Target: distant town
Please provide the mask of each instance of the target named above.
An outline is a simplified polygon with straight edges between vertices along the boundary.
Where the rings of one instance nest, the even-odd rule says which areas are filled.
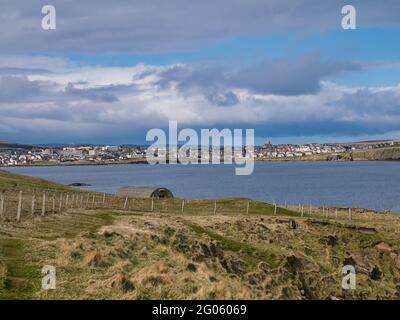
[[[400,140],[386,140],[382,141],[371,141],[347,143],[340,143],[320,144],[316,143],[296,145],[297,144],[284,144],[274,145],[270,142],[260,147],[255,147],[255,157],[260,158],[288,158],[303,157],[324,154],[338,154],[351,151],[357,151],[389,147],[400,145]]]
[[[88,145],[66,146],[45,146],[45,147],[26,145],[4,142],[0,142],[0,166],[23,166],[27,165],[90,164],[134,163],[145,162],[147,146],[112,146]],[[321,144],[317,143],[305,144],[281,144],[275,145],[269,142],[261,146],[254,146],[254,153],[248,154],[257,160],[290,159],[300,158],[323,154],[338,154],[351,151],[375,149],[396,146],[400,146],[400,140],[386,140],[382,141],[371,141],[347,143],[337,143]],[[186,153],[189,159],[195,154],[197,158],[201,158],[200,152],[195,153],[189,148]],[[246,154],[246,150],[234,150],[234,156]],[[221,158],[223,157],[224,149],[220,149]]]

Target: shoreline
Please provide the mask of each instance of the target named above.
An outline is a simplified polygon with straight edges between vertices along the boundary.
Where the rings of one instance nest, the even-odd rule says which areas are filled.
[[[340,153],[330,153],[324,154],[308,155],[301,157],[261,158],[254,158],[254,162],[342,162],[365,161],[400,161],[400,147],[393,147],[389,148],[382,148]],[[125,160],[107,160],[96,162],[98,161],[81,160],[64,162],[58,161],[51,162],[51,161],[40,162],[28,164],[23,164],[7,165],[1,164],[0,168],[27,167],[40,167],[63,166],[86,166],[109,165],[136,164],[149,164],[146,158],[135,158],[137,159]],[[223,163],[222,158],[221,161]]]
[[[137,161],[126,161],[122,162],[118,161],[112,162],[81,162],[59,163],[61,162],[54,163],[50,162],[46,163],[34,164],[28,164],[6,165],[0,165],[0,169],[6,168],[33,167],[61,167],[84,166],[97,166],[120,165],[131,165],[129,164],[137,165],[141,164],[150,165],[146,160],[141,160]],[[400,162],[400,159],[364,159],[342,160],[312,159],[306,159],[296,158],[292,159],[284,158],[277,159],[254,159],[254,163],[271,162],[319,162],[317,163],[324,162],[338,163],[351,162]],[[197,164],[201,164],[200,162]],[[220,164],[224,164],[223,162]]]

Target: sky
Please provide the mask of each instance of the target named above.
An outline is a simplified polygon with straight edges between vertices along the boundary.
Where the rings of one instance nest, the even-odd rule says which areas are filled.
[[[257,145],[268,141],[276,143],[336,142],[375,139],[400,139],[400,0],[352,0],[348,1],[292,0],[177,0],[121,1],[91,0],[79,1],[63,0],[0,0],[0,140],[37,144],[54,143],[144,144],[147,131],[154,128],[167,128],[169,120],[177,120],[180,129],[191,128],[198,130],[205,128],[255,129]],[[357,30],[342,29],[342,7],[349,4],[356,8]],[[42,30],[43,5],[53,5],[56,9],[56,30]]]

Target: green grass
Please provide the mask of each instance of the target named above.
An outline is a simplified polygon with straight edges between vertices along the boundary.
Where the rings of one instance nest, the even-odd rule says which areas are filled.
[[[35,291],[39,290],[41,282],[41,268],[26,258],[27,253],[31,250],[31,246],[30,241],[26,241],[10,238],[2,238],[0,241],[0,261],[2,265],[2,272],[0,275],[0,300],[21,299],[30,299]]]
[[[21,191],[28,190],[41,190],[45,191],[49,190],[54,191],[79,191],[78,189],[74,189],[70,187],[55,183],[50,182],[43,179],[29,177],[12,173],[0,169],[0,189],[23,190]]]
[[[264,202],[243,198],[221,198],[219,199],[185,199],[184,214],[214,214],[215,202],[217,206],[216,214],[247,214],[247,205],[249,205],[248,215],[274,215],[274,206]],[[183,199],[176,199],[154,199],[154,212],[182,213],[182,203]],[[148,211],[151,206],[151,200],[147,199],[139,200],[135,199],[133,203],[127,207],[131,210],[139,209],[140,210]],[[277,207],[276,215],[291,216],[300,216],[300,213],[295,211],[279,207]]]
[[[40,243],[47,241],[55,240],[59,238],[67,238],[72,239],[85,231],[88,235],[93,234],[102,226],[112,224],[113,220],[112,212],[99,212],[97,213],[73,213],[63,216],[52,216],[35,223],[26,230],[21,229],[18,235],[20,238],[15,238],[0,236],[0,300],[19,299],[30,299],[35,298],[35,294],[41,289],[41,269],[43,265],[33,261],[32,251],[36,259],[42,255],[47,258],[53,258],[57,253],[53,251],[47,252],[41,252]]]

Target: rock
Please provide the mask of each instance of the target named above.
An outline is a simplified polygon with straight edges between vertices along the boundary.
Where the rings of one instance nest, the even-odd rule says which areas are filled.
[[[351,256],[346,258],[345,258],[343,262],[343,265],[350,265],[355,267],[356,266],[356,262],[354,258]]]
[[[209,243],[209,248],[211,253],[213,257],[220,257],[220,259],[223,255],[223,251],[219,242],[215,240]]]
[[[287,260],[285,265],[291,272],[296,273],[298,272],[296,271],[302,267],[302,263],[300,259],[298,257],[294,256],[290,256],[285,259]]]
[[[249,284],[254,285],[259,285],[263,282],[265,278],[265,274],[264,274],[260,272],[250,272],[245,275],[246,278],[249,283]]]
[[[196,272],[197,270],[197,266],[195,264],[191,263],[189,263],[186,268],[188,271],[192,272]]]
[[[381,277],[382,273],[379,268],[378,266],[374,266],[369,273],[370,278],[373,280],[379,280]]]
[[[296,222],[297,221],[291,220],[290,219],[289,224],[290,228],[294,230],[298,228],[298,226]]]
[[[77,187],[90,186],[91,186],[91,184],[76,182],[77,183],[72,183],[67,186]]]
[[[122,274],[118,274],[111,282],[111,287],[114,289],[124,292],[126,292],[134,290],[135,288],[134,284],[124,275]]]
[[[330,235],[326,237],[327,241],[327,244],[330,246],[335,246],[338,242],[338,238],[339,237]]]
[[[392,250],[390,246],[386,243],[385,242],[381,242],[376,245],[375,244],[375,248],[379,251],[384,252],[390,252]]]
[[[267,230],[267,231],[271,230],[265,225],[266,224],[260,223],[257,225],[263,229]]]
[[[212,255],[209,248],[206,244],[202,243],[200,243],[200,245],[201,251],[204,257],[204,258],[208,258],[212,256]]]
[[[232,258],[228,258],[226,259],[221,259],[220,262],[222,266],[227,272],[235,274],[242,274],[245,266],[244,262],[240,260]]]

